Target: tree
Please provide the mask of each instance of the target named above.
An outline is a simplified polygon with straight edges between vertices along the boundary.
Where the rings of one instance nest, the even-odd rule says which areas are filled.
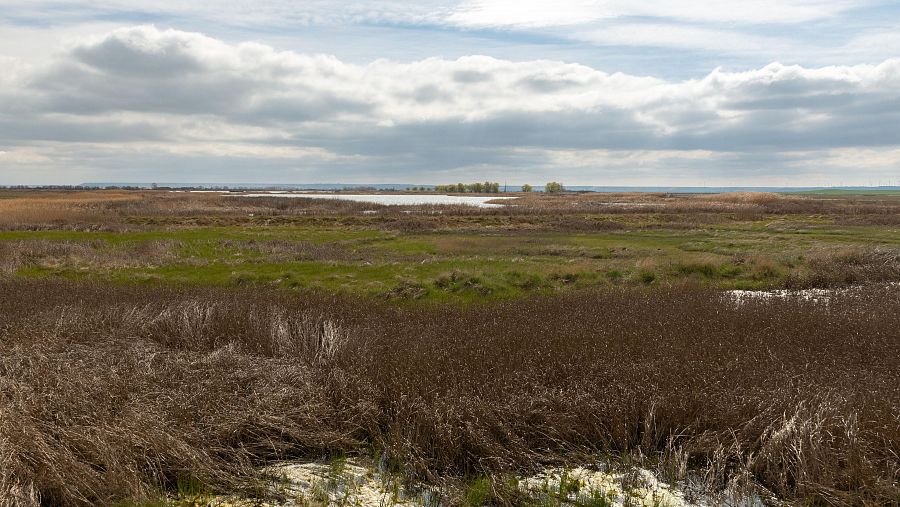
[[[500,182],[487,182],[478,182],[467,184],[460,183],[456,184],[440,185],[435,185],[434,190],[439,192],[458,193],[500,193]],[[427,191],[428,187],[418,187],[418,190],[423,191]]]
[[[558,182],[553,181],[549,182],[545,185],[545,192],[550,193],[555,193],[564,192],[565,190],[564,186]]]
[[[523,184],[521,188],[521,191],[524,192],[532,192],[533,188],[530,184]]]

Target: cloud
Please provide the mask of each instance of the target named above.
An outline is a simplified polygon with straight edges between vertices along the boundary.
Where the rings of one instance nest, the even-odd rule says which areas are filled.
[[[305,0],[301,2],[290,0],[269,0],[258,2],[236,2],[232,0],[207,0],[203,2],[185,2],[177,0],[159,0],[152,2],[137,0],[98,0],[87,3],[80,0],[4,0],[4,16],[21,24],[40,25],[57,25],[94,19],[109,19],[131,22],[142,20],[161,21],[174,18],[183,19],[200,19],[237,26],[309,26],[318,24],[335,25],[354,23],[412,24],[438,22],[456,2],[423,0],[416,2],[400,0],[370,0],[363,2],[348,0]]]
[[[628,0],[440,0],[405,1],[401,0],[372,0],[365,2],[345,0],[307,0],[303,2],[288,0],[271,0],[249,3],[226,0],[209,0],[205,2],[184,2],[172,0],[160,0],[151,4],[137,0],[99,0],[87,4],[78,0],[8,0],[4,3],[5,17],[24,23],[39,25],[94,18],[132,20],[144,18],[202,18],[236,25],[273,24],[303,25],[361,23],[400,24],[453,24],[472,27],[526,27],[572,25],[612,18],[643,17],[711,22],[761,23],[792,24],[833,17],[852,9],[856,9],[879,3],[874,0],[721,0],[714,2],[702,0],[651,0],[640,2]]]
[[[670,23],[618,23],[610,26],[572,34],[576,39],[604,45],[625,46],[637,46],[725,52],[736,54],[750,54],[767,51],[776,46],[781,54],[800,52],[796,43],[784,37],[762,36],[735,30],[727,30]]]
[[[0,179],[14,170],[12,160],[63,166],[134,167],[138,159],[149,172],[154,164],[183,164],[185,174],[215,173],[217,167],[265,167],[270,178],[344,174],[369,181],[400,178],[428,182],[467,172],[503,174],[569,171],[587,184],[608,180],[611,168],[635,167],[662,180],[716,177],[735,180],[779,173],[802,175],[800,167],[816,157],[795,154],[853,149],[859,154],[886,153],[900,145],[900,60],[886,60],[881,64],[814,68],[774,64],[746,72],[714,71],[701,79],[677,81],[602,71],[588,66],[548,60],[514,62],[479,55],[455,59],[430,58],[408,64],[382,60],[360,66],[329,56],[282,51],[257,43],[233,44],[195,33],[137,25],[73,43],[52,60],[17,69],[15,76],[0,80],[0,117],[0,150],[32,155],[0,158]],[[880,156],[879,171],[897,170],[890,157]],[[829,155],[831,171],[844,159]]]
[[[846,59],[853,61],[878,60],[900,55],[900,25],[871,30],[852,38],[840,48],[835,51]]]
[[[627,0],[557,0],[553,2],[538,0],[471,0],[462,4],[446,19],[460,26],[527,28],[586,24],[606,19],[632,17],[664,18],[678,20],[710,22],[730,22],[742,24],[759,24],[764,23],[787,24],[799,23],[832,17],[852,8],[857,8],[872,2],[853,2],[846,0],[758,0],[750,2],[743,0],[722,0],[714,2],[703,0],[662,0],[639,2]]]
[[[424,0],[413,2],[398,0],[374,0],[363,2],[344,0],[264,0],[252,3],[217,0],[202,2],[119,0],[6,0],[0,13],[0,53],[28,58],[43,57],[63,38],[103,32],[117,27],[146,23],[207,33],[230,42],[251,39],[299,51],[324,51],[341,56],[344,61],[367,62],[383,57],[413,61],[436,55],[458,56],[482,52],[509,59],[550,58],[604,65],[632,73],[644,73],[643,66],[653,65],[656,73],[669,72],[668,77],[682,78],[721,64],[732,69],[759,66],[777,60],[814,66],[878,61],[897,55],[889,21],[900,15],[896,2],[882,0],[724,0],[713,2],[697,0],[657,0],[637,2],[627,0]]]

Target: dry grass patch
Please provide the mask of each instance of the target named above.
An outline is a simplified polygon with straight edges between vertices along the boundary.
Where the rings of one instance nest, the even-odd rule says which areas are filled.
[[[896,287],[834,295],[825,306],[798,298],[733,302],[715,292],[694,288],[651,290],[609,289],[467,307],[390,308],[370,301],[264,290],[173,289],[7,279],[0,286],[0,496],[6,504],[106,504],[176,488],[180,481],[197,481],[218,492],[252,488],[258,467],[275,461],[342,453],[380,453],[409,477],[438,482],[441,477],[502,476],[503,472],[585,461],[602,454],[639,455],[677,471],[686,462],[718,488],[738,479],[761,485],[785,499],[843,504],[886,503],[898,497],[900,440],[900,315]]]
[[[900,279],[900,249],[883,247],[879,248],[848,247],[844,248],[812,251],[805,258],[805,264],[794,269],[787,278],[786,285],[790,288],[814,288],[852,286],[866,283],[895,282]]]
[[[785,199],[786,197],[780,194],[768,192],[729,192],[731,193],[714,194],[698,196],[695,199],[707,201],[746,204],[769,204],[780,201]]]
[[[84,241],[31,240],[0,241],[0,273],[14,273],[21,268],[30,267],[59,269],[102,270],[139,267],[152,267],[174,262],[179,259],[178,250],[183,247],[183,242],[172,240],[163,240],[145,241],[113,246],[102,240]]]

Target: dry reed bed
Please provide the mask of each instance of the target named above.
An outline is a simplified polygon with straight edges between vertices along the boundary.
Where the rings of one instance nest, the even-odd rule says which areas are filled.
[[[179,257],[179,250],[184,247],[183,242],[174,240],[151,240],[113,247],[103,240],[87,240],[83,241],[33,239],[0,241],[0,273],[11,274],[22,268],[35,266],[44,267],[69,267],[73,269],[113,269],[131,267],[147,267],[186,261]]]
[[[466,206],[387,206],[349,201],[268,197],[245,198],[232,195],[117,190],[113,191],[4,191],[0,192],[0,229],[13,230],[73,229],[78,230],[119,230],[165,225],[279,224],[321,218],[342,217],[350,220],[349,224],[398,230],[422,230],[466,226],[466,220],[478,221],[478,228],[495,222],[498,227],[526,227],[561,230],[600,230],[633,226],[634,218],[648,216],[664,226],[689,226],[735,220],[757,220],[772,216],[795,215],[819,215],[841,224],[893,226],[900,225],[900,199],[888,196],[876,199],[853,196],[825,198],[757,193],[740,193],[692,196],[667,194],[519,194],[519,199],[504,202],[512,205],[500,208],[482,209]],[[364,216],[369,211],[377,211],[377,216]]]
[[[92,270],[105,270],[129,268],[145,268],[177,263],[197,265],[208,264],[209,260],[190,257],[189,245],[177,240],[160,240],[138,241],[114,246],[102,240],[58,240],[30,239],[0,241],[0,273],[13,274],[23,268],[33,267],[46,268],[63,268],[85,272]],[[238,264],[260,261],[269,262],[331,261],[339,262],[374,260],[372,255],[334,243],[316,243],[307,241],[263,240],[224,240],[208,242],[204,245],[235,251],[236,255],[228,261]]]
[[[720,488],[730,481],[756,482],[787,499],[849,505],[897,501],[900,489],[900,288],[884,288],[832,298],[827,306],[799,300],[727,302],[718,293],[687,287],[652,291],[613,289],[469,307],[392,308],[361,300],[255,289],[186,289],[112,286],[9,278],[0,285],[0,504],[107,504],[127,498],[152,497],[160,487],[173,488],[180,478],[195,477],[222,490],[252,486],[253,470],[270,460],[320,456],[324,453],[382,453],[411,475],[439,483],[444,477],[498,472],[581,460],[597,453],[639,453],[682,478],[685,464],[705,471],[711,486]]]

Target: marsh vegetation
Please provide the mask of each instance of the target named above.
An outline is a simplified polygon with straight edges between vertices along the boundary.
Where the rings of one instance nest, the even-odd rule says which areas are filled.
[[[701,484],[705,492],[744,491],[796,504],[885,505],[900,499],[900,315],[899,200],[893,196],[807,197],[796,196],[528,195],[509,208],[379,207],[344,201],[232,197],[158,192],[7,193],[0,200],[0,503],[8,505],[151,504],[193,490],[255,498],[266,494],[264,471],[273,463],[304,462],[348,456],[382,463],[403,484],[427,484],[445,504],[526,504],[509,479],[618,461],[644,467],[673,484]],[[802,297],[746,298],[737,302],[721,289],[749,288],[842,287],[862,285],[866,290],[834,291],[826,303]]]
[[[103,279],[116,282],[235,284],[270,284],[288,288],[311,288],[403,300],[472,302],[587,287],[657,285],[686,281],[724,289],[764,289],[830,287],[896,280],[900,275],[900,196],[805,197],[762,194],[707,196],[547,194],[520,194],[505,207],[483,210],[467,206],[383,206],[349,201],[272,197],[236,198],[228,195],[113,191],[66,194],[48,192],[6,193],[0,203],[0,270],[25,276]]]

